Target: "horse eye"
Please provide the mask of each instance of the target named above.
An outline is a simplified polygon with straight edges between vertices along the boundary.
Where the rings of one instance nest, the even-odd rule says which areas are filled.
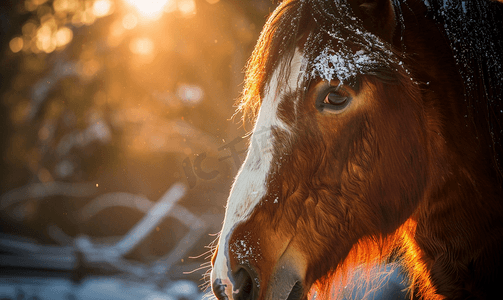
[[[339,93],[332,92],[326,95],[323,103],[325,104],[329,104],[337,106],[345,105],[348,101],[348,97],[344,95],[339,94]]]
[[[331,91],[324,97],[322,101],[318,102],[318,108],[320,112],[323,111],[334,113],[339,113],[347,107],[351,100],[351,97],[347,94],[343,93],[340,91]]]

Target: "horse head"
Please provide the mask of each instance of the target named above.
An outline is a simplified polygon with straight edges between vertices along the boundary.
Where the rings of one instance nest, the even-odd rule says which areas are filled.
[[[428,92],[429,78],[435,79],[436,73],[430,74],[417,65],[418,58],[404,55],[407,41],[395,40],[403,28],[391,0],[292,1],[283,1],[267,21],[249,64],[242,103],[242,109],[258,110],[247,155],[231,189],[222,230],[212,262],[213,266],[211,277],[213,291],[218,299],[305,299],[313,285],[327,280],[345,266],[365,262],[388,255],[398,247],[405,247],[416,228],[418,209],[428,197],[438,189],[438,182],[448,171],[442,169],[450,159],[445,136],[450,133],[442,129],[442,118],[451,118],[455,122],[459,117],[451,111],[441,115],[443,108],[432,105]],[[417,244],[411,243],[408,250],[415,251]]]

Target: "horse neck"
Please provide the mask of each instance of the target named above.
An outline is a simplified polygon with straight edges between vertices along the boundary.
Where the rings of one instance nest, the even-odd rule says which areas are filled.
[[[484,297],[491,294],[491,289],[497,287],[496,278],[501,277],[499,255],[503,248],[503,208],[501,202],[503,195],[497,172],[494,167],[489,135],[484,132],[484,126],[478,125],[487,121],[465,118],[470,112],[465,101],[465,87],[456,65],[447,41],[433,20],[413,16],[410,11],[421,11],[420,5],[408,1],[409,5],[418,5],[412,9],[403,9],[406,26],[395,38],[395,45],[402,49],[417,68],[413,72],[422,89],[427,126],[430,178],[424,201],[418,207],[413,217],[417,224],[415,240],[421,251],[422,259],[430,271],[432,283],[442,283],[443,290],[438,290],[440,294],[454,298],[462,295],[453,293],[461,287],[467,290],[467,295],[477,295]]]

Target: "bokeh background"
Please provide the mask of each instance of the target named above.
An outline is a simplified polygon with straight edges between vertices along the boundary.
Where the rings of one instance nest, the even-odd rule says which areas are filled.
[[[239,116],[232,118],[242,85],[244,67],[266,18],[276,5],[270,0],[3,0],[0,4],[1,38],[0,59],[1,63],[0,112],[1,142],[0,219],[0,299],[201,299],[212,243],[221,227],[227,195],[248,143]]]

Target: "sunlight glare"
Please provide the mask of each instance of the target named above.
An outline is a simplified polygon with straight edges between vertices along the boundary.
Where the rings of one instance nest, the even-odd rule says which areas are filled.
[[[79,9],[80,3],[76,0],[55,0],[53,3],[53,7],[55,12],[60,12],[58,13],[65,12],[75,12]]]
[[[190,15],[195,14],[196,10],[196,5],[194,1],[195,0],[180,0],[178,3],[178,10],[184,15]]]
[[[72,40],[73,36],[73,32],[70,28],[66,27],[62,27],[56,32],[55,36],[57,47],[62,47],[66,45]]]
[[[24,45],[24,42],[22,37],[15,37],[9,42],[9,46],[12,52],[15,53],[16,53],[22,50]]]
[[[149,55],[153,53],[154,48],[154,44],[152,40],[148,38],[137,38],[132,41],[131,42],[129,46],[131,51],[132,52],[136,54],[145,55]]]
[[[110,47],[115,47],[119,45],[123,38],[123,33],[124,35],[125,30],[124,26],[121,20],[116,20],[118,21],[113,22],[109,28],[110,28],[110,33],[107,38],[107,42]]]
[[[138,22],[137,18],[134,14],[130,13],[125,16],[124,16],[122,20],[122,24],[124,28],[129,30],[135,28]]]
[[[164,8],[168,2],[169,0],[126,0],[128,3],[135,7],[140,14],[145,17],[152,18],[154,19],[159,17],[162,13]]]
[[[51,27],[46,23],[40,27],[37,31],[36,42],[36,47],[40,50],[49,53],[55,50],[56,46],[56,42],[52,39],[52,35],[53,33]]]
[[[189,105],[198,103],[203,99],[204,93],[201,87],[197,86],[198,85],[181,84],[180,86],[179,84],[177,91],[177,95],[185,104],[189,104]]]
[[[48,1],[46,0],[29,0],[25,1],[25,8],[29,11],[33,11],[37,9],[38,7]]]
[[[109,0],[99,0],[93,3],[93,14],[98,17],[102,17],[107,15],[111,12],[112,4]]]

